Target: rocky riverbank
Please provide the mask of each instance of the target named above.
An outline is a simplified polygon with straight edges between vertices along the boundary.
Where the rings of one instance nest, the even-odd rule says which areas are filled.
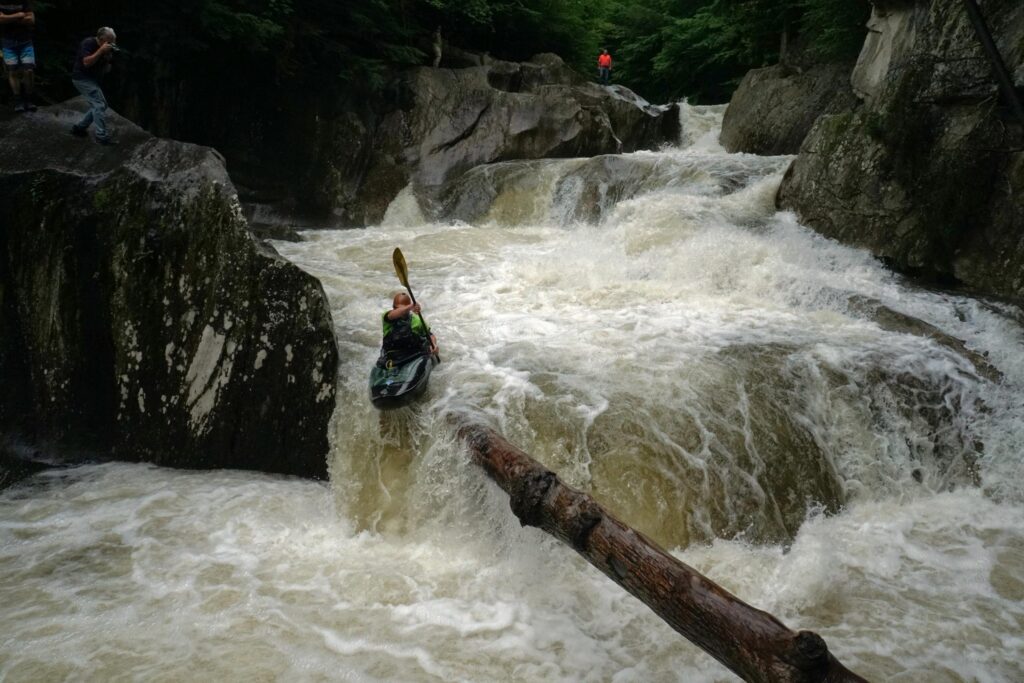
[[[869,35],[851,80],[863,104],[855,111],[820,117],[779,190],[779,207],[793,209],[820,233],[867,248],[899,269],[1020,301],[1024,294],[1024,130],[999,105],[1000,97],[992,70],[960,2],[937,0],[930,2],[876,2]],[[1024,5],[1008,0],[984,3],[984,11],[998,47],[1020,87],[1024,85]]]
[[[867,38],[856,66],[844,80],[856,94],[856,103],[840,112],[820,103],[817,116],[779,190],[778,207],[795,211],[807,226],[845,243],[866,248],[899,270],[947,284],[963,285],[975,291],[1021,301],[1024,294],[1024,129],[1000,103],[1001,98],[991,65],[961,3],[956,0],[875,0]],[[790,139],[770,116],[758,117],[780,93],[809,105],[823,102],[820,89],[788,89],[776,78],[758,88],[741,88],[729,109],[732,121],[753,122],[754,131],[723,132],[723,141],[742,151],[785,150]],[[1011,0],[990,0],[981,6],[993,38],[1019,90],[1024,87],[1024,4]]]
[[[249,233],[221,156],[209,148],[155,138],[114,114],[120,145],[112,148],[69,136],[69,127],[84,105],[75,101],[0,123],[0,375],[0,429],[14,454],[40,448],[70,461],[110,458],[192,468],[244,468],[316,477],[326,477],[327,423],[333,413],[337,354],[332,324],[320,282],[279,257]]]

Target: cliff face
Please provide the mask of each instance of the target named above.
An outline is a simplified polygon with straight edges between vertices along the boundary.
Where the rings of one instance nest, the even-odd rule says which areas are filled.
[[[958,281],[976,290],[1020,300],[1024,293],[1024,131],[1000,106],[997,83],[960,0],[875,1],[869,34],[851,80],[862,105],[853,111],[819,117],[783,182],[778,195],[779,208],[795,210],[804,222],[824,234],[869,249],[897,268],[938,279]],[[996,43],[1019,88],[1024,85],[1024,5],[1016,0],[989,0],[981,5]]]
[[[677,106],[652,106],[622,86],[599,87],[572,71],[556,55],[541,55],[524,64],[492,60],[476,66],[454,69],[414,68],[397,77],[377,109],[348,110],[322,122],[308,140],[313,146],[305,190],[305,205],[321,213],[331,213],[336,221],[347,226],[379,223],[390,201],[410,182],[427,195],[476,165],[508,160],[588,156],[653,148],[679,140],[679,119]]]
[[[67,134],[82,105],[76,102],[0,123],[0,375],[0,429],[9,439],[38,444],[71,458],[100,457],[196,468],[232,467],[322,477],[326,475],[327,423],[333,411],[337,348],[321,284],[255,241],[248,231],[222,159],[211,149],[152,137],[115,115],[121,146],[109,149]]]

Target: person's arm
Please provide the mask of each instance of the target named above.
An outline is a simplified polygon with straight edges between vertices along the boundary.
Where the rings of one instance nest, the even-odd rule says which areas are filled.
[[[90,68],[100,59],[105,55],[112,51],[113,48],[111,43],[105,43],[100,45],[98,49],[93,53],[84,57],[83,60],[84,67]]]
[[[27,12],[18,12],[11,14],[0,14],[0,24],[15,23],[21,22],[25,19]]]
[[[419,304],[409,304],[407,305],[398,307],[393,309],[386,314],[389,321],[393,321],[403,317],[411,312],[420,313],[420,308]]]

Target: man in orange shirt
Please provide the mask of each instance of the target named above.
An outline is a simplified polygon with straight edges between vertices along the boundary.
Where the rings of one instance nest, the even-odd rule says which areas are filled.
[[[612,58],[607,49],[603,49],[598,58],[598,77],[601,84],[606,85],[609,83],[612,66]]]

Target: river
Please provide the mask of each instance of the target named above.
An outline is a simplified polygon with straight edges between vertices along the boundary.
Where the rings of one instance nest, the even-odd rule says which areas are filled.
[[[683,106],[684,142],[678,148],[591,159],[510,162],[472,171],[430,203],[404,191],[377,228],[304,232],[305,242],[275,244],[282,254],[321,279],[331,303],[342,360],[328,484],[239,472],[185,472],[140,465],[109,464],[46,472],[0,494],[0,679],[10,681],[106,680],[591,681],[728,681],[734,678],[575,554],[537,530],[520,528],[503,494],[472,464],[451,433],[452,415],[485,422],[712,579],[793,627],[818,631],[845,665],[876,681],[1021,681],[1024,673],[1024,335],[1020,311],[1005,304],[915,286],[860,252],[822,238],[774,208],[774,194],[790,158],[727,154],[715,142],[723,108]],[[414,408],[381,416],[368,403],[366,378],[379,348],[380,317],[398,286],[389,257],[395,245],[404,249],[415,294],[440,341],[442,357],[425,398]]]

